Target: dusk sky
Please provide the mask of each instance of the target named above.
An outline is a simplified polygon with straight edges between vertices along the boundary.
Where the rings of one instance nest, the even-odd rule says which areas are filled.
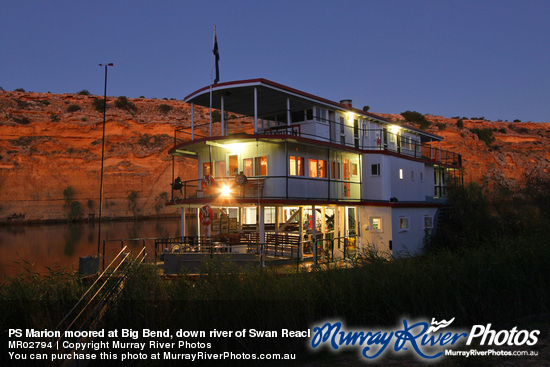
[[[86,89],[95,94],[103,94],[104,70],[97,64],[114,62],[109,71],[107,95],[115,96],[182,99],[188,94],[210,83],[213,29],[216,24],[220,58],[220,82],[254,78],[265,78],[331,100],[352,99],[355,107],[371,106],[371,112],[398,113],[408,110],[445,116],[485,117],[492,120],[550,122],[550,0],[481,0],[469,1],[421,0],[349,1],[345,0],[209,1],[102,1],[41,1],[19,0],[3,2],[0,12],[0,86],[6,90],[20,88],[36,92],[71,93]]]

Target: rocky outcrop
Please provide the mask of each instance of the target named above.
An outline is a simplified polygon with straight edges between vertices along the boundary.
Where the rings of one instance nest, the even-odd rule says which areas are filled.
[[[0,221],[15,220],[35,221],[64,220],[71,214],[71,202],[81,209],[77,213],[82,219],[98,214],[103,119],[102,98],[84,94],[55,94],[0,91]],[[167,208],[163,205],[171,196],[172,157],[167,154],[176,139],[189,139],[190,106],[183,101],[138,98],[125,100],[109,96],[107,105],[104,171],[103,217],[122,217],[168,215],[176,215],[175,209]],[[457,120],[436,116],[426,116],[432,123],[430,131],[444,137],[442,148],[463,154],[466,181],[477,181],[510,185],[519,183],[525,173],[534,170],[548,174],[550,159],[550,123],[513,123],[463,120],[461,124]],[[174,177],[180,176],[182,180],[196,179],[196,161],[184,160],[175,166]],[[231,120],[231,132],[252,131],[251,119],[237,118]],[[195,119],[199,125],[209,120],[207,109],[195,108]],[[485,142],[472,129],[489,129],[493,140]],[[386,114],[387,119],[402,120],[402,115]],[[214,135],[219,128],[219,124],[214,124]],[[206,125],[201,135],[208,136]]]
[[[72,94],[57,95],[53,94],[14,92],[0,92],[0,221],[5,221],[9,218],[22,218],[12,214],[25,214],[24,221],[64,220],[71,214],[70,202],[77,202],[80,209],[79,218],[98,215],[103,118],[102,98],[88,95]],[[190,117],[190,106],[184,102],[175,100],[129,99],[126,104],[113,97],[109,97],[107,102],[103,201],[103,217],[126,217],[176,214],[174,209],[166,208],[163,204],[171,196],[172,160],[167,151],[174,145],[175,136],[179,140],[189,137]],[[186,160],[180,164],[176,164],[174,174],[183,180],[196,178],[196,161]],[[210,118],[207,110],[195,107],[195,118],[198,124],[207,122]],[[233,123],[244,129],[251,125],[244,119]],[[72,191],[65,190],[70,186]]]

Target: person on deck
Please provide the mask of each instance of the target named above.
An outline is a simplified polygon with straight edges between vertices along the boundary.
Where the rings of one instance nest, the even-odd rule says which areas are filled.
[[[241,172],[235,176],[235,182],[240,189],[240,193],[241,197],[245,198],[246,187],[248,180],[246,176],[247,175],[244,175],[243,171],[239,171]]]

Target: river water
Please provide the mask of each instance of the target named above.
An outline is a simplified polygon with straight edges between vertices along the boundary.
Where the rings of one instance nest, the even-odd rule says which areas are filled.
[[[0,282],[5,276],[12,277],[28,270],[41,274],[49,273],[48,267],[57,269],[78,270],[79,257],[96,254],[98,250],[98,223],[78,223],[72,224],[17,225],[0,226]],[[172,237],[180,235],[180,218],[164,218],[156,220],[103,222],[101,226],[101,238],[106,240],[144,238]]]

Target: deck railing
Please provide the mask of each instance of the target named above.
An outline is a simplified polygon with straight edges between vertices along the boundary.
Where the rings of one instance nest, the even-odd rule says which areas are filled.
[[[348,180],[324,178],[313,178],[302,176],[258,176],[248,177],[248,183],[243,191],[235,182],[235,177],[215,177],[215,186],[206,191],[201,190],[201,180],[195,179],[181,182],[182,186],[181,190],[172,190],[173,203],[179,203],[183,200],[202,198],[222,198],[222,188],[227,187],[228,198],[237,199],[294,199],[298,200],[303,199],[311,200],[307,192],[316,191],[316,200],[328,200],[354,202],[362,201],[361,192],[361,182]]]

